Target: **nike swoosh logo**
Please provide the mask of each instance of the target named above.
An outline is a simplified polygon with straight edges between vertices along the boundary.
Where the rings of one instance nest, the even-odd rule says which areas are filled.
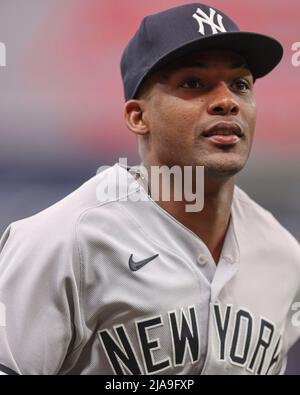
[[[139,270],[152,261],[159,257],[159,254],[156,255],[150,258],[137,262],[136,263],[133,259],[133,253],[130,257],[129,262],[129,267],[131,271],[135,272]]]

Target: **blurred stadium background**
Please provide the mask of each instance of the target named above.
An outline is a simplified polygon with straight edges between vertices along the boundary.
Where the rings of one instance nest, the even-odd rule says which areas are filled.
[[[121,157],[127,157],[132,165],[138,162],[135,139],[125,128],[123,120],[123,96],[121,80],[119,73],[119,60],[123,49],[144,15],[184,3],[184,1],[162,0],[1,0],[0,5],[0,42],[5,42],[7,49],[7,68],[0,68],[0,233],[4,230],[10,222],[34,214],[61,199],[93,175],[99,166],[114,164]],[[239,184],[262,205],[267,208],[300,240],[299,198],[300,194],[300,157],[299,153],[300,137],[299,125],[300,69],[292,66],[292,44],[300,40],[300,2],[296,0],[242,0],[209,0],[208,3],[228,13],[244,30],[257,31],[276,36],[285,46],[285,57],[280,66],[267,78],[257,82],[256,90],[259,112],[255,146],[249,165],[239,178]],[[300,345],[291,352],[288,370],[289,374],[300,374]]]

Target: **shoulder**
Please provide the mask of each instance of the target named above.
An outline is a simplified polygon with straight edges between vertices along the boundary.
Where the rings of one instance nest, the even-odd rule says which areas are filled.
[[[254,201],[248,194],[238,187],[236,187],[234,194],[233,209],[236,217],[246,230],[248,234],[252,233],[257,241],[258,242],[260,240],[272,246],[276,251],[284,253],[289,253],[295,257],[298,261],[300,267],[300,247],[299,243],[291,233],[281,225],[277,219],[273,215],[273,214]]]
[[[58,244],[74,243],[76,241],[77,233],[85,233],[96,227],[100,227],[113,226],[113,223],[119,221],[123,211],[120,202],[126,201],[126,197],[131,194],[136,192],[136,182],[133,176],[124,168],[117,164],[100,172],[69,195],[52,206],[32,216],[13,223],[12,223],[4,234],[0,243],[0,250],[7,241],[9,239],[23,246],[27,244],[32,246],[42,242],[53,249]]]
[[[30,217],[12,223],[3,235],[0,247],[10,238],[15,240],[23,245],[27,243],[31,245],[35,244],[42,243],[55,247],[58,243],[73,243],[76,237],[76,232],[83,221],[93,222],[93,218],[104,221],[112,217],[118,211],[118,204],[122,198],[130,192],[130,184],[135,181],[126,170],[118,165],[116,165],[106,169],[89,180],[76,190],[66,197],[52,206]]]

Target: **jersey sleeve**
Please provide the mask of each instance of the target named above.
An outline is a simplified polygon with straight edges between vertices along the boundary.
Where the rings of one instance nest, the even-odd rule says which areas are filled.
[[[74,242],[67,229],[58,229],[54,232],[45,225],[34,224],[20,221],[10,226],[4,233],[0,242],[0,374],[53,375],[63,373],[68,361],[76,352],[81,342],[83,335],[80,307],[80,276],[78,258]]]
[[[295,269],[293,279],[296,285],[295,289],[296,289],[292,302],[289,306],[289,310],[286,322],[285,331],[285,335],[284,348],[287,353],[293,346],[294,346],[296,342],[300,341],[300,245],[298,241],[291,236],[290,239],[293,241],[288,245],[291,258],[290,260],[294,262]]]
[[[285,348],[287,352],[299,341],[300,341],[300,289],[297,295],[291,304],[288,316],[286,323],[286,337]],[[300,281],[300,273],[299,275],[299,283]]]

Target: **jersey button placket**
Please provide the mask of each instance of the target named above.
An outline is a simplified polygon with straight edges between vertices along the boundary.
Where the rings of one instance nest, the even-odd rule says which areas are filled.
[[[200,266],[202,267],[207,265],[208,262],[208,258],[204,255],[202,254],[198,256],[197,261],[199,265]]]
[[[200,271],[202,276],[204,276],[209,283],[211,283],[213,279],[215,274],[216,268],[215,264],[213,264],[212,260],[209,256],[208,254],[202,254],[204,253],[200,254],[196,258],[196,262]]]

